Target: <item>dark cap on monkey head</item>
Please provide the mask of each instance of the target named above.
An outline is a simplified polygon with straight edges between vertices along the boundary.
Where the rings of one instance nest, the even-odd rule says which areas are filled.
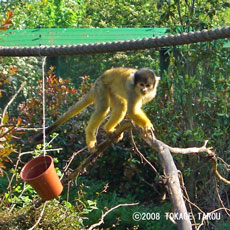
[[[142,68],[140,69],[139,69],[135,72],[134,77],[134,85],[135,85],[139,82],[144,82],[142,83],[150,84],[154,85],[155,83],[155,76],[156,76],[153,70],[152,70],[148,68]]]

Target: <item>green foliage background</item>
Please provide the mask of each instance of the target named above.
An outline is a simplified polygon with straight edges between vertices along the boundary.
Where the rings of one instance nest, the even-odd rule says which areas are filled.
[[[137,52],[123,52],[107,54],[66,57],[60,57],[61,76],[55,77],[57,67],[53,69],[47,66],[48,75],[47,86],[47,122],[51,123],[90,88],[90,84],[106,69],[117,66],[133,67],[137,68],[146,66],[156,70],[162,77],[156,100],[146,106],[145,110],[152,121],[159,139],[170,145],[180,147],[201,146],[206,139],[220,157],[229,163],[229,131],[230,123],[229,118],[230,68],[229,50],[221,48],[224,41],[219,40],[214,42],[194,44],[164,49],[169,62],[167,70],[160,72],[159,51],[154,49]],[[97,221],[101,211],[114,206],[119,203],[140,202],[140,206],[133,208],[128,207],[120,209],[107,218],[103,229],[113,229],[113,224],[119,229],[165,229],[164,220],[156,222],[134,222],[130,214],[136,211],[169,212],[170,199],[161,200],[164,194],[164,187],[159,183],[158,176],[148,165],[142,164],[141,160],[133,151],[127,134],[123,141],[114,145],[86,170],[85,175],[80,177],[78,183],[70,188],[69,200],[63,195],[60,202],[54,201],[47,207],[44,219],[39,226],[57,230],[61,220],[66,222],[68,229],[80,229]],[[168,27],[171,34],[230,25],[230,8],[229,1],[163,0],[152,1],[124,0],[95,1],[89,0],[60,0],[24,1],[15,0],[0,2],[0,15],[3,19],[7,11],[14,11],[11,28],[16,29],[58,27]],[[8,83],[0,86],[5,92],[0,99],[0,115],[11,97],[25,79],[27,84],[23,91],[9,108],[9,124],[14,125],[16,119],[21,118],[20,128],[41,127],[41,60],[37,58],[0,58],[0,72],[7,76]],[[19,168],[32,156],[27,154],[22,156],[22,161],[16,172],[13,168],[19,153],[35,150],[30,141],[35,131],[25,131],[9,141],[14,145],[15,153],[10,155],[12,163],[6,163],[5,175],[1,179],[1,214],[0,226],[6,226],[7,219],[8,229],[15,229],[14,219],[21,228],[32,226],[40,210],[31,214],[28,224],[17,219],[37,197],[30,188],[20,197],[23,185],[18,176]],[[182,156],[177,155],[173,157],[184,176],[185,184],[191,201],[207,212],[222,206],[216,192],[215,179],[211,170],[211,164],[204,155]],[[52,148],[64,148],[60,153],[52,152],[57,161],[56,164],[61,171],[67,160],[73,153],[84,146],[84,129],[92,111],[91,107],[61,127],[60,134],[52,143]],[[156,154],[139,140],[136,134],[135,139],[140,150],[152,163],[161,175],[162,170]],[[228,186],[218,182],[220,196],[226,206],[230,192]],[[218,227],[227,220],[223,212],[221,221],[209,223],[202,229],[222,229]],[[228,177],[226,165],[219,161],[219,169],[223,176]],[[70,168],[75,168],[86,156],[78,155]],[[7,190],[7,174],[9,178],[14,175],[11,191]],[[103,138],[103,130],[99,129],[98,138]],[[166,221],[167,229],[176,229]],[[221,228],[226,230],[230,223],[226,222]],[[18,70],[12,75],[12,67]],[[109,188],[104,189],[108,182]],[[12,216],[8,211],[12,209]],[[64,212],[66,217],[61,218]]]

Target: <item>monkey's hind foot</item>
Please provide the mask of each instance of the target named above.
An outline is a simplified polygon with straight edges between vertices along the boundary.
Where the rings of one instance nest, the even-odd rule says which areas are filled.
[[[116,143],[120,142],[123,138],[124,134],[123,131],[121,134],[117,136],[116,141]]]
[[[89,153],[93,153],[96,152],[97,149],[95,145],[94,147],[88,147],[88,151]]]
[[[97,150],[96,145],[96,140],[92,140],[88,142],[87,141],[88,150],[91,154],[92,153],[96,151]]]

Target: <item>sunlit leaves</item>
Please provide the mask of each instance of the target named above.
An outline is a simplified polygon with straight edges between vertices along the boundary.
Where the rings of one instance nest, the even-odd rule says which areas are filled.
[[[1,31],[2,30],[7,30],[12,23],[13,12],[11,11],[9,11],[6,16],[6,17],[2,19],[0,29],[0,33]]]
[[[9,8],[14,11],[14,17],[12,21],[13,23],[13,27],[17,28],[20,27],[21,29],[26,27],[29,28],[34,28],[41,27],[45,28],[49,27],[69,27],[74,25],[78,25],[78,21],[80,16],[84,14],[85,11],[84,6],[84,0],[74,1],[70,0],[62,1],[51,0],[35,1],[36,0],[30,1],[15,1],[8,2],[7,4],[1,3],[0,8],[3,11]]]
[[[5,168],[4,162],[8,162],[8,157],[11,153],[16,151],[15,147],[14,149],[14,144],[11,142],[13,137],[15,136],[12,136],[16,134],[15,127],[20,124],[20,118],[16,123],[16,125],[11,125],[9,121],[9,114],[7,113],[2,113],[4,114],[0,114],[0,164],[0,173],[2,176],[2,172],[1,168]],[[7,30],[12,23],[13,12],[9,11],[4,19],[2,19],[0,28],[0,32],[3,30]],[[2,96],[3,92],[6,93],[6,90],[4,89],[5,85],[7,85],[11,83],[8,78],[8,75],[7,75],[2,72],[0,72],[0,99]],[[14,75],[17,71],[19,69],[11,67],[8,70],[10,76]]]
[[[17,136],[24,134],[24,132],[23,132],[18,129],[16,129],[20,126],[21,122],[21,119],[19,118],[10,119],[9,115],[7,114],[6,113],[2,119],[2,123],[0,126],[0,168],[5,168],[4,163],[4,162],[8,162],[8,157],[11,153],[16,152],[17,152],[15,145],[15,144],[13,141],[16,137]]]
[[[6,113],[2,119],[2,123],[3,125],[6,124],[9,118],[9,115],[7,114]]]
[[[55,70],[52,65],[47,73],[45,87],[46,112],[46,116],[55,120],[59,115],[63,113],[63,108],[67,108],[75,102],[75,100],[83,94],[89,89],[88,82],[90,77],[83,77],[81,86],[81,90],[77,90],[71,85],[69,80],[65,80],[56,76],[53,71]],[[27,124],[41,124],[42,104],[42,96],[43,98],[42,89],[42,79],[37,82],[39,83],[37,87],[33,88],[34,93],[36,96],[29,99],[27,101],[20,104],[19,109],[22,114],[23,123],[26,121]]]

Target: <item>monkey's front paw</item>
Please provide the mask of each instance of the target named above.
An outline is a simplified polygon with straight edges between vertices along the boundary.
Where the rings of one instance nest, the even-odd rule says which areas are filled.
[[[155,131],[155,130],[152,124],[150,123],[151,124],[147,124],[147,125],[143,127],[144,135],[146,137],[151,134],[153,134],[151,133]]]
[[[151,123],[147,123],[149,124],[146,124],[143,128],[145,132],[154,131],[155,130],[152,124]]]

